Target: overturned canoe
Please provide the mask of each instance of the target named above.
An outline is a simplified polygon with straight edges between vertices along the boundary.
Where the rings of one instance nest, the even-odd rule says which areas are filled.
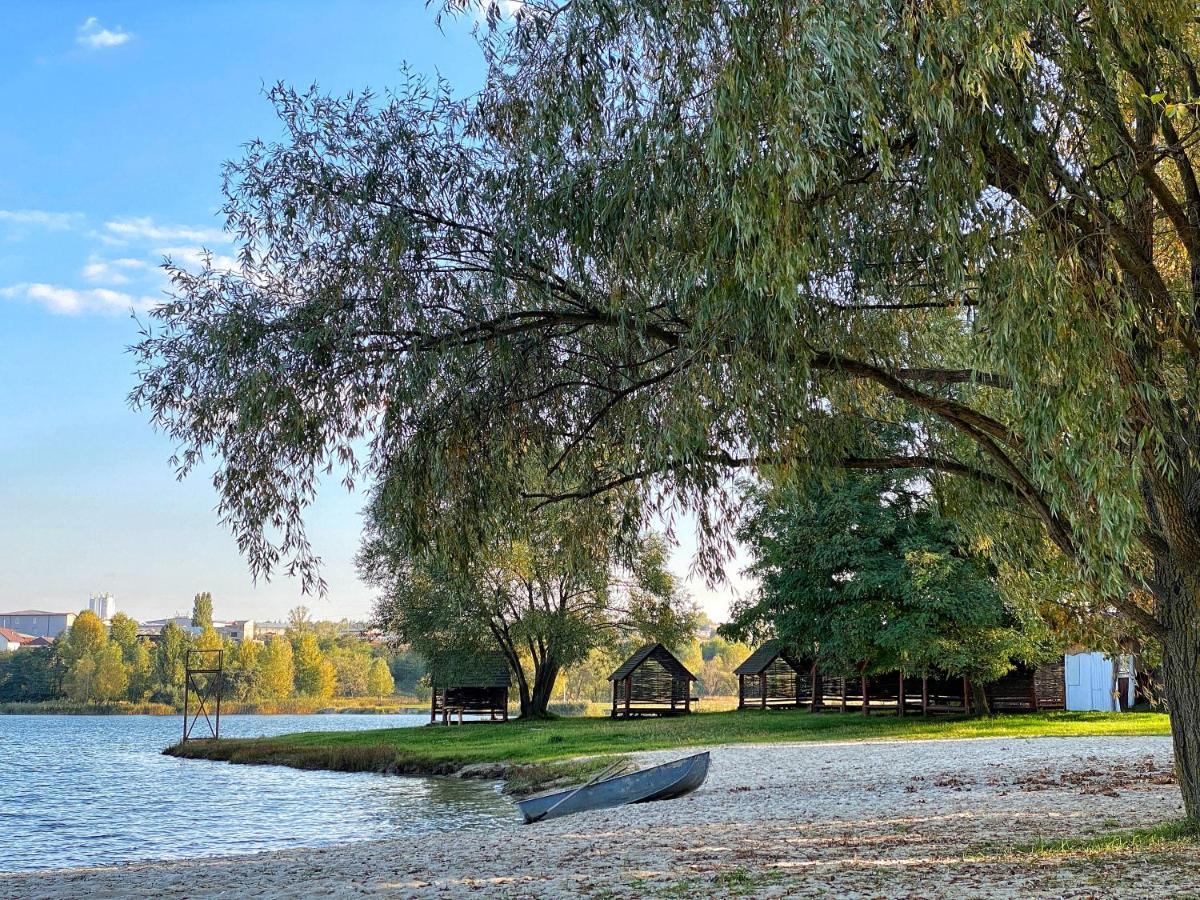
[[[708,751],[628,774],[588,783],[578,787],[545,794],[518,801],[517,805],[527,823],[585,811],[638,803],[677,798],[696,790],[706,779],[709,763]]]

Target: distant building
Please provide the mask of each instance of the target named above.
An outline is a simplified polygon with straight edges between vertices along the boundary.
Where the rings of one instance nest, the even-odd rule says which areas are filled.
[[[19,610],[12,612],[0,612],[0,627],[36,637],[54,638],[69,628],[76,618],[76,614],[67,612],[51,612],[40,610]]]
[[[163,629],[169,624],[173,624],[192,636],[200,635],[202,629],[191,624],[191,616],[175,616],[167,618],[138,623],[138,635],[155,640],[160,637]],[[255,620],[236,620],[231,622],[213,621],[213,627],[221,636],[234,641],[251,640],[255,639],[257,631]]]
[[[8,628],[0,627],[0,652],[14,652],[38,639],[33,636],[17,632]]]
[[[110,622],[116,612],[116,598],[109,592],[90,595],[88,602],[88,609],[97,615],[102,621],[106,623]]]
[[[254,620],[236,620],[228,623],[214,623],[215,628],[219,634],[234,641],[254,640],[256,633],[256,624]]]
[[[45,637],[34,637],[24,646],[27,648],[32,649],[53,647],[54,643],[54,639]]]
[[[258,640],[264,640],[275,635],[285,635],[287,631],[288,627],[287,623],[278,621],[268,621],[257,623],[255,631]]]

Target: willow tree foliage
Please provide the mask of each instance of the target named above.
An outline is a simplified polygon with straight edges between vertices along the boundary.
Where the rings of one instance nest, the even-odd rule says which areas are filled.
[[[459,100],[447,85],[412,78],[383,98],[273,90],[285,134],[275,143],[254,142],[227,170],[225,215],[243,244],[238,271],[174,270],[175,298],[157,311],[142,344],[137,402],[178,441],[181,471],[215,457],[222,515],[257,571],[283,565],[319,579],[301,521],[319,474],[332,464],[353,478],[389,470],[407,486],[395,513],[414,537],[473,525],[547,492],[524,482],[529,449],[552,449],[557,500],[597,495],[616,485],[636,488],[647,509],[668,496],[696,511],[706,540],[700,559],[715,567],[732,518],[721,514],[730,469],[762,466],[915,468],[954,484],[965,508],[1021,548],[1039,531],[1069,565],[1082,589],[1160,642],[1186,813],[1200,819],[1200,440],[1195,403],[1200,384],[1200,181],[1196,172],[1200,37],[1191,0],[1098,4],[1060,0],[725,2],[721,0],[529,0],[514,22],[489,16],[480,41],[489,69],[483,90]],[[924,439],[904,455],[864,453],[844,439],[854,419],[918,417]]]
[[[748,505],[737,536],[752,555],[751,572],[760,579],[757,594],[741,602],[722,632],[736,637],[778,637],[807,656],[814,656],[828,673],[889,672],[899,669],[918,674],[930,669],[983,682],[1005,675],[1016,661],[1037,664],[1048,651],[1046,629],[1031,608],[1005,604],[997,583],[983,561],[965,552],[952,523],[939,514],[923,486],[895,473],[846,473],[838,479],[747,488]]]
[[[414,546],[387,512],[390,489],[378,491],[368,518],[370,525],[360,564],[369,581],[381,591],[374,615],[381,626],[428,657],[450,650],[469,652],[501,651],[516,681],[522,717],[544,717],[560,672],[583,661],[596,647],[611,646],[631,636],[677,645],[693,639],[699,615],[666,566],[665,543],[656,535],[630,544],[614,522],[610,503],[597,502],[563,505],[489,529],[490,537],[472,545],[470,554],[447,552],[434,541]]]

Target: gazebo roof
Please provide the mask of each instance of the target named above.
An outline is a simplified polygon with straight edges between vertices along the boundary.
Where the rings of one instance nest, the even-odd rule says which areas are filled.
[[[431,683],[439,687],[461,688],[466,687],[489,688],[505,688],[510,686],[511,676],[507,660],[501,652],[462,652],[439,653],[430,660]]]
[[[609,681],[620,681],[627,677],[648,659],[653,658],[662,665],[675,676],[693,681],[698,680],[662,643],[651,643],[640,648],[632,655],[615,671],[609,677]]]
[[[797,658],[786,650],[782,642],[778,640],[769,640],[760,646],[741,664],[735,669],[734,674],[739,676],[760,674],[768,668],[777,658],[782,657],[793,669],[800,671],[801,667]]]

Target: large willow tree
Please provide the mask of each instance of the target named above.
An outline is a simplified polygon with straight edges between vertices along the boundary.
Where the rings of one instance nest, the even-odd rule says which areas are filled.
[[[515,505],[594,496],[618,486],[640,491],[639,514],[670,497],[699,513],[706,564],[718,562],[733,520],[723,514],[730,470],[769,466],[921,469],[1014,554],[1054,548],[1079,581],[1075,596],[1160,642],[1186,814],[1200,819],[1200,339],[1200,182],[1196,176],[1200,43],[1194,1],[1096,4],[1055,0],[798,0],[558,0],[524,3],[516,22],[488,18],[480,43],[489,63],[486,87],[468,100],[414,77],[387,98],[273,91],[286,134],[279,143],[254,143],[228,169],[226,215],[243,244],[240,271],[175,271],[175,299],[158,310],[141,345],[138,402],[178,441],[183,472],[215,455],[222,513],[257,571],[284,564],[318,578],[301,522],[319,473],[331,464],[405,486],[391,514],[414,542],[435,533],[471,534]],[[919,437],[899,456],[862,446],[860,420],[917,420]],[[530,454],[545,454],[551,477],[524,483]]]

